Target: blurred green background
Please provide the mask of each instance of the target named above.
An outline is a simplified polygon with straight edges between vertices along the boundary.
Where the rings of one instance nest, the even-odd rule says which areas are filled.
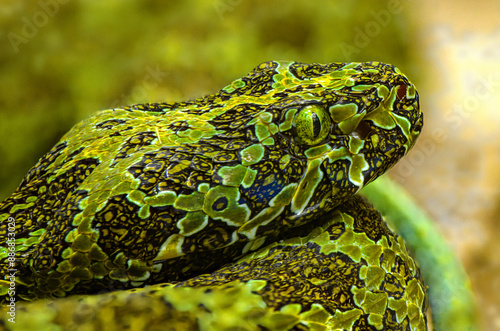
[[[215,92],[233,80],[244,75],[261,62],[271,60],[293,60],[307,62],[384,61],[398,66],[418,87],[425,116],[423,134],[412,151],[389,175],[405,187],[434,219],[438,228],[465,265],[481,310],[482,327],[486,330],[500,330],[500,271],[498,214],[500,210],[500,136],[498,107],[500,103],[500,1],[442,0],[337,1],[189,0],[184,1],[92,0],[3,0],[0,9],[0,200],[12,193],[30,168],[76,123],[98,110],[136,103],[185,100]]]
[[[233,80],[244,75],[261,62],[271,60],[293,60],[305,62],[317,62],[379,60],[395,64],[410,75],[412,70],[408,60],[408,28],[401,3],[397,8],[398,13],[387,18],[387,26],[374,26],[375,37],[360,38],[358,45],[353,41],[357,34],[353,27],[357,25],[364,30],[365,21],[373,20],[370,10],[389,12],[386,4],[363,6],[361,1],[326,1],[324,7],[309,1],[247,1],[243,0],[203,1],[105,1],[45,0],[39,2],[12,0],[0,10],[0,36],[3,42],[0,56],[0,200],[11,194],[31,166],[45,153],[76,123],[98,110],[136,103],[163,101],[180,101],[215,92]]]

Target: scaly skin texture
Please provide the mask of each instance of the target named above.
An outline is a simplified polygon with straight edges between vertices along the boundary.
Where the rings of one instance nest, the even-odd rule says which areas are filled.
[[[264,287],[253,288],[270,314],[283,309],[292,309],[295,314],[321,309],[330,328],[334,320],[342,325],[366,323],[374,326],[403,324],[404,329],[425,327],[423,286],[417,269],[401,243],[388,231],[372,228],[372,223],[381,222],[377,215],[360,216],[359,211],[370,208],[351,196],[388,169],[413,146],[423,124],[416,89],[397,68],[383,63],[333,63],[325,65],[290,62],[266,62],[213,95],[181,103],[146,104],[104,111],[77,125],[31,169],[16,192],[0,205],[1,236],[0,265],[1,269],[0,294],[9,299],[9,269],[16,268],[16,297],[30,300],[137,287],[168,282],[191,287],[214,287],[224,292],[230,281],[238,282],[238,289],[261,280]],[[273,248],[281,239],[296,244],[308,242],[298,248],[297,261],[302,279],[311,286],[295,288],[278,269],[294,245]],[[351,213],[353,230],[346,236],[347,221],[339,228],[328,228],[326,224]],[[318,227],[324,226],[322,239],[309,237]],[[14,232],[16,255],[8,254]],[[256,274],[254,263],[270,264]],[[301,297],[296,308],[285,308],[295,304],[294,296]],[[319,265],[301,267],[315,260]],[[358,229],[355,222],[370,225]],[[318,272],[330,275],[320,280]],[[281,279],[279,285],[272,285],[276,278]],[[267,262],[260,261],[268,253]]]
[[[348,330],[425,330],[425,294],[419,271],[406,250],[403,240],[392,234],[378,212],[360,197],[354,196],[333,211],[285,235],[282,241],[274,243],[212,273],[200,275],[174,285],[167,284],[90,296],[79,296],[53,300],[42,300],[24,305],[14,327],[19,330],[48,329],[54,326],[87,330],[163,329],[167,326],[173,330],[224,330],[232,327],[239,330],[286,330],[290,329],[317,330],[343,329]]]

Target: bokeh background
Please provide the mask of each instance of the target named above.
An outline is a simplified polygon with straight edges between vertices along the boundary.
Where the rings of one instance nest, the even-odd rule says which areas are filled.
[[[468,273],[479,307],[479,319],[483,330],[500,330],[500,225],[500,111],[500,1],[424,1],[401,0],[379,1],[204,0],[164,1],[2,0],[0,12],[0,200],[11,194],[29,169],[45,153],[76,123],[98,110],[136,103],[162,101],[180,101],[215,92],[233,80],[246,74],[260,62],[274,59],[310,62],[382,61],[397,65],[418,87],[425,118],[424,132],[412,152],[390,173],[391,177],[403,185],[436,222],[436,226],[456,252]]]

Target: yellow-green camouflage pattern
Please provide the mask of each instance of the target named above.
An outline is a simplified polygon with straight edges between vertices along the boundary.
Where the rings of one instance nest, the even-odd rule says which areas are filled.
[[[417,90],[397,68],[380,62],[313,64],[274,61],[264,63],[215,94],[187,102],[144,104],[103,111],[77,125],[31,169],[16,192],[0,204],[1,237],[0,264],[0,294],[9,301],[9,269],[16,267],[15,292],[16,298],[28,301],[79,294],[92,294],[113,290],[121,291],[83,299],[100,306],[102,296],[118,303],[107,303],[109,309],[119,309],[119,300],[129,300],[127,289],[163,283],[166,291],[143,289],[152,300],[164,300],[168,311],[185,311],[181,303],[173,299],[182,286],[220,297],[233,284],[238,291],[248,291],[247,284],[266,317],[255,324],[265,329],[275,322],[282,326],[270,329],[312,328],[310,316],[321,316],[318,323],[327,329],[361,327],[421,330],[425,328],[425,291],[417,269],[401,241],[389,231],[376,212],[353,195],[393,165],[414,145],[422,126]],[[70,298],[53,300],[62,312],[76,299]],[[15,219],[15,240],[9,239],[9,225]],[[275,317],[290,314],[294,316],[289,325]],[[195,326],[203,320],[194,312]],[[290,262],[289,250],[298,252]],[[37,309],[35,304],[26,305],[28,311]],[[8,251],[15,241],[16,254]],[[254,265],[264,263],[261,270]]]

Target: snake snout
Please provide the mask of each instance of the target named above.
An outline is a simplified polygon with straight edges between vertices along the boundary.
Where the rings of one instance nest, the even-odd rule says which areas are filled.
[[[414,85],[405,78],[404,83],[396,87],[396,97],[393,106],[393,115],[396,120],[396,122],[403,132],[407,139],[407,151],[413,147],[423,127],[423,114],[420,109],[419,99],[419,95]]]

